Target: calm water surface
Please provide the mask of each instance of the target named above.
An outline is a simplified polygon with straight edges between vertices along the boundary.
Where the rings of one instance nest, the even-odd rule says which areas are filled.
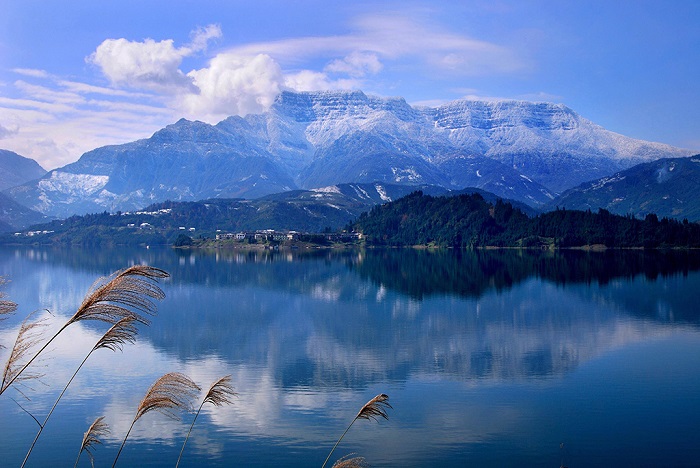
[[[73,466],[84,430],[102,414],[112,431],[95,450],[95,466],[110,466],[146,389],[165,372],[182,371],[205,388],[219,376],[231,374],[238,397],[232,405],[221,408],[205,406],[186,448],[182,466],[321,466],[331,447],[363,404],[378,393],[388,393],[392,405],[387,422],[357,421],[335,452],[333,460],[354,452],[374,466],[700,466],[700,253],[646,253],[432,252],[410,250],[300,253],[181,252],[168,250],[0,249],[0,274],[12,280],[3,289],[20,306],[17,314],[0,324],[0,344],[11,347],[21,320],[33,310],[47,309],[49,326],[59,325],[72,315],[95,278],[132,264],[145,263],[165,269],[173,276],[162,284],[166,297],[149,327],[141,327],[136,344],[126,346],[123,352],[95,351],[66,393],[32,453],[28,466]],[[45,375],[40,381],[0,395],[0,466],[19,466],[37,430],[36,423],[12,399],[42,421],[66,381],[106,328],[97,324],[78,323],[59,338],[36,368]],[[187,414],[179,422],[151,412],[138,421],[119,460],[119,466],[174,466],[193,415]],[[82,455],[80,466],[89,466],[89,457]],[[0,349],[3,364],[9,350]]]

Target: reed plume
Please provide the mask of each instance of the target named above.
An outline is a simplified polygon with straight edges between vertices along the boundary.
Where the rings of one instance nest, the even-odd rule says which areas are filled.
[[[74,466],[76,468],[83,451],[87,452],[90,458],[92,468],[94,468],[94,457],[92,450],[95,445],[103,443],[99,438],[109,434],[110,431],[108,425],[104,421],[104,416],[100,416],[95,420],[84,434],[80,450]]]
[[[166,272],[157,268],[141,265],[137,265],[119,271],[108,277],[100,279],[93,284],[84,300],[73,316],[25,363],[9,381],[3,381],[3,385],[0,389],[0,395],[18,378],[40,353],[44,351],[57,336],[70,325],[85,320],[98,320],[113,324],[126,317],[132,317],[135,321],[145,324],[150,323],[142,314],[151,315],[155,313],[156,307],[154,300],[164,299],[164,293],[157,284],[158,280],[170,276]]]
[[[7,295],[0,291],[0,320],[7,318],[7,316],[15,311],[17,307],[17,304],[11,301],[4,299]],[[4,277],[0,277],[0,287],[8,281]]]
[[[122,443],[112,466],[115,466],[128,437],[136,421],[146,414],[152,411],[157,411],[165,415],[174,419],[179,419],[176,409],[186,410],[191,408],[191,402],[197,395],[201,388],[188,377],[180,373],[168,373],[159,378],[148,390],[138,406],[136,412],[136,414]]]
[[[124,343],[134,343],[137,330],[133,323],[137,320],[133,317],[128,316],[121,319],[115,324],[101,337],[82,361],[61,392],[48,413],[43,423],[41,423],[38,431],[23,461],[21,466],[24,467],[38,439],[59,402],[76,376],[93,352],[99,349],[108,349],[113,351],[122,350]]]
[[[0,395],[15,381],[25,381],[33,379],[40,378],[42,374],[35,372],[21,374],[28,364],[23,364],[31,350],[40,343],[41,330],[45,325],[43,318],[32,322],[33,312],[25,319],[21,325],[13,347],[3,369],[2,380],[0,387]],[[29,362],[34,359],[32,357]]]
[[[155,314],[156,306],[153,299],[161,300],[165,297],[163,292],[157,284],[157,280],[169,277],[168,273],[160,269],[143,265],[137,265],[116,272],[109,277],[97,280],[90,289],[81,305],[64,327],[76,322],[84,320],[98,320],[114,324],[124,316],[132,316],[137,321],[147,325],[149,321],[142,314]]]
[[[369,466],[364,457],[356,457],[348,458],[353,454],[350,454],[340,458],[332,466],[332,468],[365,468]]]
[[[17,304],[11,301],[4,299],[7,295],[0,291],[0,321],[6,319],[8,315],[12,314],[17,308]],[[0,287],[7,282],[4,277],[0,277]],[[0,342],[0,349],[4,349],[6,347]]]
[[[392,408],[388,401],[389,397],[385,394],[379,394],[365,404],[358,413],[335,444],[321,467],[325,467],[333,452],[343,438],[347,433],[352,425],[359,419],[373,420],[378,421],[379,416],[380,417],[388,420],[388,416],[386,412],[387,408]]]
[[[211,385],[197,411],[189,429],[176,464],[176,468],[178,467],[186,444],[199,414],[204,404],[209,403],[217,406],[221,406],[232,403],[231,397],[237,396],[231,383],[231,374],[218,379]]]

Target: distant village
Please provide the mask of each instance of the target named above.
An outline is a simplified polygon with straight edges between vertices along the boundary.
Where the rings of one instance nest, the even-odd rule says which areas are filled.
[[[236,233],[216,233],[216,240],[230,240],[256,242],[275,241],[279,242],[288,241],[296,241],[301,240],[305,236],[322,236],[326,241],[333,242],[350,242],[362,239],[362,234],[355,232],[326,233],[318,234],[301,233],[296,231],[279,231],[268,229],[267,230],[243,231]]]

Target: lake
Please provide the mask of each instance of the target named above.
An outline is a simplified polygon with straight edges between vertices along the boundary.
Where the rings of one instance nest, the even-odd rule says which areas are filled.
[[[169,271],[171,278],[161,283],[166,296],[149,326],[140,326],[137,341],[120,352],[96,350],[66,392],[33,451],[28,466],[73,466],[86,428],[101,414],[112,430],[94,450],[95,466],[111,466],[144,392],[160,375],[182,371],[205,389],[217,378],[229,374],[238,395],[228,407],[204,406],[186,446],[181,466],[320,466],[338,438],[365,403],[380,392],[390,395],[389,420],[355,422],[334,453],[331,462],[345,455],[363,456],[371,466],[698,466],[700,462],[700,252],[584,252],[364,250],[299,252],[179,251],[168,249],[117,249],[113,250],[4,248],[0,250],[0,274],[11,280],[2,290],[19,305],[18,312],[0,324],[0,344],[11,347],[21,320],[32,311],[46,309],[49,328],[62,324],[76,309],[95,279],[132,264],[149,264]],[[19,467],[39,427],[27,413],[42,420],[76,367],[108,327],[83,321],[68,328],[35,367],[44,377],[0,396],[0,465]],[[174,466],[194,414],[184,414],[181,422],[150,412],[137,422],[120,457],[118,466]],[[83,453],[79,466],[90,466],[89,456]],[[3,365],[9,349],[0,349]]]

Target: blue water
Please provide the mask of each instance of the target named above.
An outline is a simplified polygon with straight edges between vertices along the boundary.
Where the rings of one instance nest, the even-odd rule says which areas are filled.
[[[95,279],[131,264],[144,263],[166,269],[172,277],[161,284],[166,296],[150,326],[140,328],[137,342],[116,353],[102,349],[91,356],[48,422],[27,466],[73,466],[85,429],[101,414],[112,430],[94,450],[95,466],[111,466],[146,389],[160,376],[171,371],[184,372],[204,388],[220,376],[231,374],[238,397],[227,407],[204,406],[185,449],[182,466],[321,466],[332,446],[364,403],[380,392],[390,395],[389,421],[357,421],[333,454],[332,461],[350,453],[365,457],[370,466],[700,466],[700,308],[696,307],[700,280],[700,255],[693,253],[646,253],[433,252],[406,250],[302,253],[180,252],[167,249],[68,250],[0,249],[0,274],[11,280],[2,290],[21,307],[14,316],[0,323],[0,344],[11,347],[20,321],[33,310],[48,309],[47,324],[54,329],[72,314]],[[39,427],[23,408],[41,421],[74,370],[106,328],[97,323],[79,323],[66,330],[35,367],[44,377],[0,395],[0,465],[19,466]],[[174,466],[194,414],[184,412],[180,421],[151,412],[136,422],[119,460],[119,466]],[[79,466],[91,466],[87,454],[82,455]],[[2,349],[0,356],[4,364],[9,349]]]

